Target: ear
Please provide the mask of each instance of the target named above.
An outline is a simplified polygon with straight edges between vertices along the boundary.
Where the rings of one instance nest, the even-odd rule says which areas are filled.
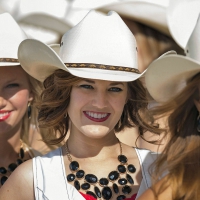
[[[33,101],[33,96],[34,96],[32,92],[30,92],[28,101],[30,102]]]
[[[200,100],[198,100],[194,99],[194,103],[198,111],[200,112]]]

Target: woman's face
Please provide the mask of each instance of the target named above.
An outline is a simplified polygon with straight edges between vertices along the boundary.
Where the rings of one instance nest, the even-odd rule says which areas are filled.
[[[72,87],[70,98],[70,103],[68,109],[68,114],[72,122],[72,126],[71,128],[72,132],[78,132],[83,134],[88,137],[93,138],[101,138],[107,135],[111,131],[112,131],[119,120],[123,111],[124,106],[126,102],[127,96],[127,83],[121,82],[116,82],[88,79],[86,79],[81,81],[76,85]]]
[[[31,93],[30,92],[30,87],[27,74],[25,72],[20,66],[7,66],[3,67],[0,67],[0,135],[5,133],[9,134],[10,133],[12,134],[16,132],[21,125],[21,121],[24,115],[27,110],[27,106],[29,101],[32,101],[33,97]]]

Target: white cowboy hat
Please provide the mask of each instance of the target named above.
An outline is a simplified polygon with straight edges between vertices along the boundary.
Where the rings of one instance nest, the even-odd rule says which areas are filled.
[[[82,9],[96,9],[104,11],[108,11],[111,10],[115,11],[120,14],[120,15],[137,21],[153,28],[167,35],[171,35],[169,33],[166,16],[166,10],[168,6],[169,0],[116,0],[75,0],[73,3],[73,8]]]
[[[113,11],[109,12],[107,16],[97,13],[92,9],[83,20],[63,35],[60,48],[59,55],[53,50],[42,42],[31,39],[23,41],[19,46],[18,55],[21,64],[25,71],[38,80],[42,81],[55,71],[57,69],[62,69],[76,76],[85,78],[106,80],[115,81],[132,81],[138,79],[141,75],[138,69],[137,58],[137,48],[135,38],[131,32],[117,13]]]
[[[188,80],[189,80],[195,75],[200,72],[200,19],[200,15],[197,22],[197,23],[190,37],[185,49],[186,56],[176,55],[169,55],[163,56],[152,62],[148,68],[147,72],[145,75],[146,86],[149,92],[154,99],[159,102],[165,102],[169,100],[179,93],[186,85]]]
[[[27,38],[26,34],[24,32],[19,26],[9,13],[2,13],[4,14],[0,14],[0,28],[1,26],[0,35],[0,66],[7,66],[16,65],[20,65],[17,55],[18,47],[21,42]]]
[[[177,43],[178,45],[184,49],[185,49],[186,45],[193,30],[196,24],[200,11],[200,0],[170,0],[169,5],[167,9],[167,16],[168,26],[171,34],[173,38]]]

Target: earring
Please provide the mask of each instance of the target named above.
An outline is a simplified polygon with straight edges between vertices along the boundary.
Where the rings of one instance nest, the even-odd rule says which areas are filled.
[[[28,118],[29,119],[31,119],[31,103],[29,101],[27,110]]]
[[[67,118],[68,114],[67,112],[64,116],[64,118]]]
[[[199,114],[197,118],[197,131],[200,132],[200,111]]]

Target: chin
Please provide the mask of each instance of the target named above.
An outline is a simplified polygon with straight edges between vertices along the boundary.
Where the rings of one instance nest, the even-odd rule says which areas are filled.
[[[91,125],[87,125],[83,127],[82,126],[82,131],[84,135],[90,138],[92,138],[96,139],[105,137],[110,131],[110,129],[108,127],[104,126],[97,126]]]

